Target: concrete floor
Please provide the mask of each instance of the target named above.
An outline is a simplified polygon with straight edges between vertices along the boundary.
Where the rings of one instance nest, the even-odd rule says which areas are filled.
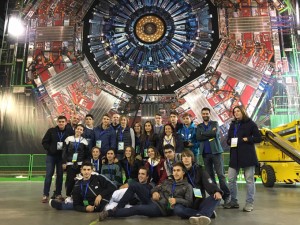
[[[97,213],[82,213],[74,211],[58,211],[49,207],[49,205],[41,203],[41,195],[43,184],[42,182],[26,182],[0,182],[0,224],[11,225],[65,225],[81,225],[98,224],[121,225],[137,224],[150,225],[154,224],[164,225],[189,224],[187,220],[182,220],[175,216],[166,218],[158,218],[134,217],[122,219],[112,219],[99,223],[92,223],[97,217]],[[224,209],[221,207],[217,208],[217,218],[212,220],[212,225],[273,225],[298,224],[300,203],[299,204],[300,185],[294,185],[276,184],[274,188],[264,188],[261,183],[256,185],[257,189],[255,207],[254,211],[249,213],[242,212],[242,207],[239,209]],[[245,184],[239,184],[239,197],[241,206],[244,206],[245,192]]]

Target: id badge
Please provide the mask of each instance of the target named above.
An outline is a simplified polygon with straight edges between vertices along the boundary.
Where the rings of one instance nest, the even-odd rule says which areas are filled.
[[[89,204],[88,200],[83,200],[83,202],[84,206],[88,206]]]
[[[96,142],[96,146],[99,148],[101,148],[102,141],[101,140],[97,140]]]
[[[63,142],[57,142],[57,150],[62,150],[63,148]]]
[[[195,197],[198,198],[202,198],[202,194],[200,189],[196,188],[193,188],[193,192]]]
[[[78,157],[78,153],[74,153],[72,158],[72,162],[76,162]]]
[[[239,138],[231,138],[231,147],[237,147],[238,139]]]
[[[148,156],[148,152],[146,147],[144,150],[144,158],[147,158]]]
[[[124,149],[124,142],[119,142],[118,145],[118,150],[119,150],[123,151]]]

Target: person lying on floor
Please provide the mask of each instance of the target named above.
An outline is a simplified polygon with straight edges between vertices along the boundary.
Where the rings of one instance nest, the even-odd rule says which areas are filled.
[[[108,179],[104,176],[100,174],[101,175],[92,175],[93,169],[93,165],[90,161],[85,161],[82,165],[81,169],[82,179],[77,181],[74,187],[73,192],[73,204],[69,203],[69,204],[57,200],[53,200],[49,202],[50,206],[59,210],[66,209],[74,209],[81,212],[101,212],[108,203],[113,193],[116,189],[116,186]]]
[[[100,221],[104,220],[108,217],[126,217],[136,215],[141,215],[145,216],[154,217],[168,216],[172,214],[175,205],[182,205],[186,207],[191,207],[192,203],[193,196],[193,192],[192,187],[184,177],[184,165],[180,162],[173,164],[173,175],[174,179],[169,179],[165,180],[162,184],[154,187],[151,191],[152,195],[152,199],[146,198],[142,193],[136,192],[142,203],[141,205],[137,205],[130,208],[116,208],[112,210],[102,211],[99,215],[99,219]]]
[[[122,185],[120,189],[115,191],[113,194],[111,199],[109,203],[105,208],[105,210],[110,210],[116,208],[122,208],[126,207],[127,208],[132,207],[132,205],[136,205],[136,204],[145,202],[144,198],[145,199],[151,199],[151,190],[153,186],[151,186],[148,182],[149,175],[149,171],[146,167],[142,166],[141,166],[138,171],[138,179],[137,181],[133,180],[129,183]],[[142,196],[141,200],[138,196]]]

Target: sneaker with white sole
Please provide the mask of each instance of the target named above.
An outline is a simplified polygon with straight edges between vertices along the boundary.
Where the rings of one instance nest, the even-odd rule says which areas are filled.
[[[210,218],[209,218],[205,216],[193,216],[195,217],[190,217],[189,220],[190,224],[195,225],[207,225],[211,223],[211,222]]]
[[[53,209],[54,208],[58,210],[61,210],[62,208],[62,202],[58,200],[54,199],[50,199],[49,203],[49,207],[50,205]]]
[[[41,202],[43,203],[47,203],[49,199],[49,197],[45,195],[43,195]]]
[[[244,209],[243,207],[243,211],[248,212],[249,212],[253,211],[253,203],[246,203]]]
[[[65,200],[65,204],[73,203],[73,201],[72,197],[67,196]]]

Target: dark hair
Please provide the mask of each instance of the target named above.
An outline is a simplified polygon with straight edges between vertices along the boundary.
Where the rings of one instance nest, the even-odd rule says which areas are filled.
[[[153,149],[155,154],[154,155],[155,159],[157,159],[161,157],[161,156],[158,150],[153,146],[149,146],[147,150],[147,154],[149,150],[149,149]]]
[[[109,117],[110,118],[109,114],[107,113],[105,113],[102,117],[103,120],[103,117]]]
[[[195,158],[194,154],[191,150],[185,149],[187,150],[183,150],[181,153],[181,157],[185,156],[190,157],[192,158],[192,162],[194,162]]]
[[[182,118],[188,117],[192,118],[192,116],[188,113],[184,113],[182,116]]]
[[[123,159],[126,159],[127,159],[129,164],[132,166],[134,165],[135,157],[135,150],[132,146],[129,146],[125,147],[125,149]],[[130,148],[131,154],[130,159],[129,157],[129,161],[126,157],[125,154],[125,152],[127,148]]]
[[[164,150],[168,149],[172,149],[170,150],[175,151],[175,149],[173,145],[169,144],[165,145],[163,148]]]
[[[181,167],[184,172],[185,172],[185,167],[183,163],[181,162],[177,162],[173,164],[173,168],[177,166]]]
[[[171,110],[169,115],[174,115],[178,116],[179,115],[177,111],[173,110],[172,112]]]
[[[76,128],[79,127],[79,126],[83,128],[84,131],[85,128],[83,124],[78,124],[77,123]]]
[[[84,166],[92,167],[90,168],[93,169],[93,164],[89,161],[84,161],[81,166],[82,169]]]
[[[66,121],[67,121],[67,118],[65,116],[61,115],[57,117],[57,122],[58,120],[62,120],[62,119]]]
[[[203,108],[202,108],[201,112],[205,111],[209,111],[210,114],[210,109],[206,107],[205,107]]]
[[[94,119],[94,118],[92,114],[86,114],[85,118],[90,117],[93,119]]]
[[[173,135],[175,132],[175,128],[171,125],[173,124],[168,123],[164,125],[163,132],[163,137],[165,134],[165,128],[166,126],[170,126],[172,130]]]
[[[240,110],[243,116],[242,115],[242,120],[246,120],[249,119],[249,118],[245,109],[243,106],[235,106],[232,111],[233,117],[234,115],[234,110],[237,108]],[[235,120],[235,117],[234,118]]]
[[[144,124],[143,129],[143,133],[141,141],[146,141],[147,137],[147,133],[145,129],[146,122],[147,124],[148,122],[151,126],[151,129],[149,137],[149,139],[152,139],[154,132],[154,130],[153,125],[151,121],[146,121]]]
[[[148,168],[144,166],[140,166],[139,169],[140,171],[141,169],[146,171],[146,175],[149,176],[150,174],[149,169]]]
[[[161,116],[161,117],[163,116],[159,113],[156,113],[155,116]]]
[[[108,164],[107,154],[109,151],[113,151],[114,155],[114,158],[116,158],[116,154],[114,150],[113,149],[109,149],[105,154],[106,155],[102,158],[104,162],[104,164]]]
[[[95,146],[91,149],[91,153],[94,149],[98,149],[101,155],[101,149],[99,147]]]
[[[137,123],[139,125],[140,129],[140,134],[142,134],[142,126],[140,122],[135,122],[134,126],[133,127],[134,132],[136,135],[136,130],[135,132],[134,128],[136,125]]]

